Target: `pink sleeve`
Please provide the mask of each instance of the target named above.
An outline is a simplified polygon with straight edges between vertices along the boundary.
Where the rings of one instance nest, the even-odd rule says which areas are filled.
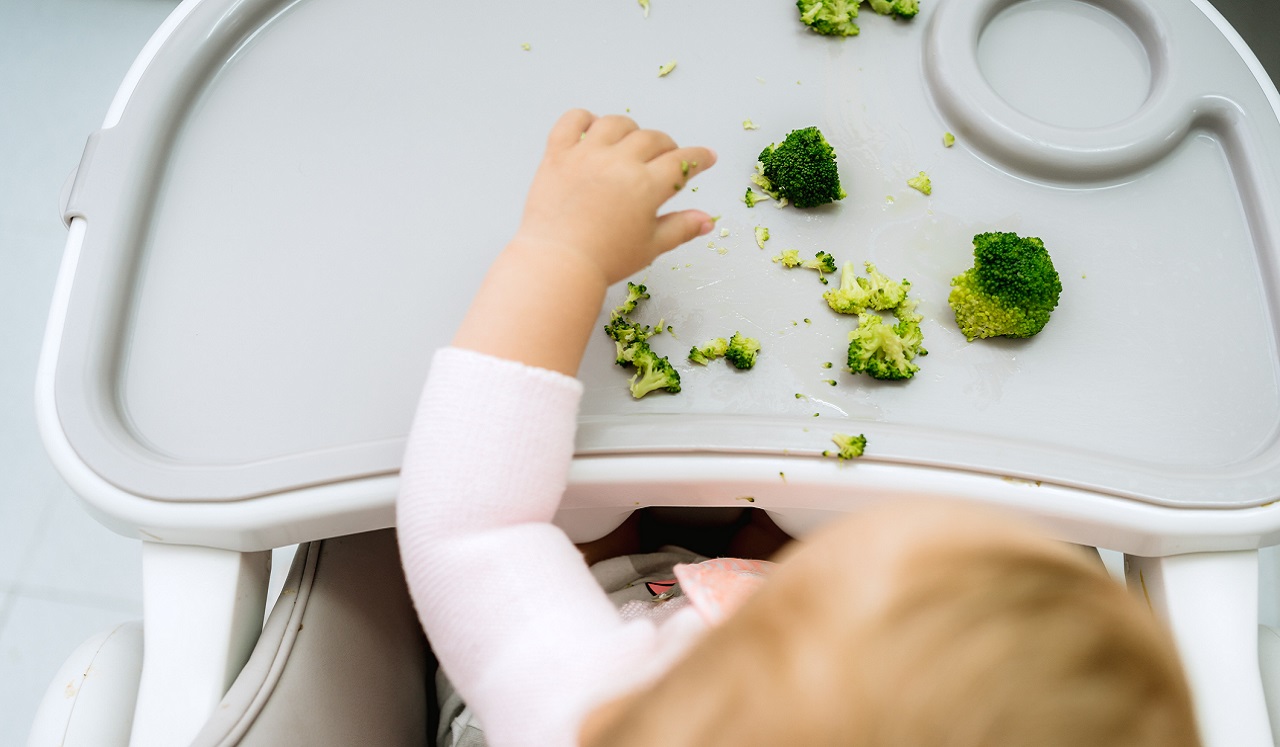
[[[651,623],[623,623],[566,535],[550,523],[560,503],[572,455],[581,384],[568,376],[451,347],[436,354],[408,442],[397,505],[397,522],[404,570],[421,622],[446,673],[481,721],[491,745],[573,745],[583,711],[599,698],[602,677],[610,663],[655,647],[655,631]],[[618,693],[630,688],[611,682]]]

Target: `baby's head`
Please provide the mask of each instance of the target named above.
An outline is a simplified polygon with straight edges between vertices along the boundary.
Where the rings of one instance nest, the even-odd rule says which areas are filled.
[[[823,529],[785,553],[772,577],[736,614],[711,632],[654,685],[597,709],[583,730],[583,747],[779,745],[855,745],[859,747],[994,747],[1032,745],[1039,747],[1187,747],[1198,744],[1189,691],[1170,638],[1147,609],[1076,548],[1049,540],[1029,527],[989,511],[947,504],[912,502],[866,510]]]

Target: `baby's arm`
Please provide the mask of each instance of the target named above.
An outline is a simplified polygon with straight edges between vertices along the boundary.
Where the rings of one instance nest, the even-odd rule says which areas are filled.
[[[608,286],[641,269],[661,253],[710,229],[710,218],[699,210],[657,215],[658,208],[677,191],[674,186],[709,166],[715,155],[702,148],[677,149],[667,135],[638,129],[629,119],[570,112],[555,127],[533,185],[519,231],[492,267],[452,345],[436,354],[410,435],[400,479],[397,520],[404,571],[421,621],[448,676],[482,721],[491,745],[566,745],[574,743],[584,708],[628,683],[608,674],[631,656],[639,662],[630,672],[652,665],[657,640],[651,625],[623,623],[566,535],[551,523],[566,485],[582,385],[573,379]],[[522,297],[531,283],[542,291],[527,307],[511,310],[511,299]]]
[[[712,229],[711,217],[696,209],[657,215],[657,211],[687,180],[715,163],[715,153],[700,147],[679,148],[665,133],[639,129],[631,119],[618,116],[596,117],[584,110],[572,110],[558,120],[549,137],[544,158],[535,176],[518,233],[493,265],[453,341],[452,345],[575,376],[607,288],[646,266],[659,255]],[[525,296],[527,287],[539,288],[538,299],[513,313],[510,299]]]

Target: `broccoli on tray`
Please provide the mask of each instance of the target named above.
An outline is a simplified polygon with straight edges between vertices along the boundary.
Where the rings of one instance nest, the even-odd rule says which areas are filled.
[[[761,347],[759,341],[753,338],[742,336],[739,332],[735,332],[728,342],[724,357],[737,368],[744,370],[753,368]]]
[[[786,268],[801,267],[817,271],[820,281],[824,284],[828,284],[825,273],[833,273],[837,270],[834,257],[826,252],[818,251],[813,260],[802,260],[797,249],[787,249],[782,251],[780,255],[773,257],[771,261],[779,263]]]
[[[974,240],[974,266],[952,279],[948,302],[954,311],[957,325],[968,340],[998,336],[1025,338],[1037,334],[1047,323],[1058,302],[1062,288],[1060,278],[1041,239],[1034,237],[1021,237],[1014,233],[991,232],[975,235]]]
[[[859,277],[854,263],[846,263],[841,271],[840,286],[836,289],[826,291],[823,296],[834,311],[845,314],[861,314],[865,309],[885,310],[894,309],[904,302],[911,284],[906,279],[895,281],[882,274],[873,263],[868,261],[864,263],[867,277]]]
[[[713,360],[724,357],[726,353],[729,343],[727,339],[723,338],[715,338],[700,346],[695,346],[691,348],[688,359],[697,364],[706,365]]]
[[[752,182],[781,205],[791,204],[799,208],[810,208],[843,199],[847,194],[840,184],[835,151],[816,126],[792,131],[782,142],[769,145],[760,153],[756,166],[757,173],[752,176]]]
[[[797,0],[796,4],[803,24],[818,34],[844,37],[857,35],[861,32],[855,21],[861,0]],[[919,0],[868,0],[871,9],[882,15],[893,15],[908,20],[919,14]]]
[[[610,321],[604,326],[604,331],[617,345],[615,361],[620,366],[632,366],[637,370],[629,382],[632,397],[638,399],[653,391],[660,389],[673,393],[679,393],[681,386],[679,374],[670,364],[667,358],[656,354],[647,343],[647,339],[660,331],[631,321],[626,316],[634,311],[640,300],[650,298],[646,286],[627,282],[628,298],[611,312]]]
[[[863,456],[866,444],[865,434],[853,435],[836,433],[832,437],[832,441],[838,446],[838,451],[834,452],[825,449],[821,454],[825,457],[836,457],[843,461]]]
[[[886,324],[879,314],[873,311],[865,311],[859,314],[859,326],[849,333],[847,364],[852,373],[866,373],[874,378],[882,380],[904,380],[912,377],[920,369],[913,361],[917,355],[927,355],[927,351],[922,347],[923,337],[920,327],[922,316],[915,312],[915,302],[905,301],[893,310],[897,322],[892,325]]]

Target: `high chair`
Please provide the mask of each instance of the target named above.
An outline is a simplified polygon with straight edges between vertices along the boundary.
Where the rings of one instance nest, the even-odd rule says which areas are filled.
[[[1280,358],[1277,353],[1280,217],[1280,95],[1240,38],[1204,0],[926,0],[912,22],[863,13],[860,36],[837,40],[809,34],[786,2],[739,12],[723,3],[574,3],[564,0],[493,8],[396,0],[184,0],[140,52],[62,197],[69,233],[37,377],[39,419],[48,454],[90,512],[108,527],[143,543],[144,618],[87,641],[50,685],[30,745],[421,744],[430,726],[430,654],[403,591],[390,528],[403,443],[432,350],[446,344],[487,264],[512,232],[548,126],[570,106],[620,113],[718,151],[720,163],[669,204],[709,208],[727,231],[663,256],[640,277],[653,295],[637,314],[673,329],[652,342],[684,375],[684,391],[632,401],[603,333],[587,350],[577,456],[558,521],[577,542],[603,536],[639,506],[757,507],[797,538],[838,514],[910,495],[995,504],[1035,520],[1060,539],[1124,553],[1127,582],[1171,626],[1190,677],[1207,747],[1270,746],[1280,704],[1280,636],[1258,626],[1258,548],[1280,543]],[[830,312],[812,273],[782,270],[769,257],[794,246],[911,279],[929,352],[914,380],[890,385],[840,372],[851,319]],[[1043,237],[1063,280],[1062,302],[1035,339],[966,342],[949,316],[948,280],[971,266],[971,236],[993,229]],[[792,129],[818,124],[836,149],[848,199],[813,212],[741,204],[758,152]],[[761,362],[750,373],[683,363],[683,348],[738,330],[762,340]],[[288,581],[263,625],[271,549],[299,544]],[[835,432],[866,433],[867,455],[847,464],[821,455]],[[934,180],[927,198],[904,183],[922,169]],[[756,245],[754,227],[770,227],[768,249]]]

